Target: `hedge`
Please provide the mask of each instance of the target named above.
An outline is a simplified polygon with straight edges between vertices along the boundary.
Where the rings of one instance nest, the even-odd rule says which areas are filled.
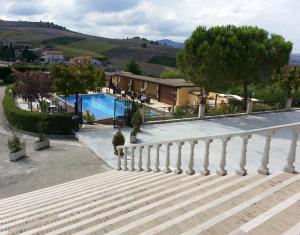
[[[25,131],[31,132],[38,133],[38,125],[37,125],[42,118],[43,117],[47,124],[46,127],[46,134],[70,134],[74,133],[75,122],[72,118],[72,113],[54,113],[52,114],[48,113],[32,112],[23,110],[16,106],[14,99],[9,93],[9,89],[15,89],[11,86],[6,88],[3,103],[4,112],[9,123],[16,128]]]

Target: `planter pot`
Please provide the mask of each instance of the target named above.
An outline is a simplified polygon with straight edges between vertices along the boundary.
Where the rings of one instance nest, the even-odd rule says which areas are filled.
[[[137,136],[135,135],[130,135],[130,143],[135,143],[137,140]]]
[[[49,147],[50,143],[49,139],[44,139],[43,141],[35,142],[34,145],[34,150],[41,150],[41,149]]]
[[[11,161],[13,161],[14,162],[20,159],[21,158],[23,158],[26,154],[26,148],[21,149],[20,151],[12,153],[9,153],[10,162]]]
[[[114,146],[114,154],[117,155],[118,155],[118,151],[117,146]],[[124,154],[122,149],[121,152],[121,156],[125,155]]]

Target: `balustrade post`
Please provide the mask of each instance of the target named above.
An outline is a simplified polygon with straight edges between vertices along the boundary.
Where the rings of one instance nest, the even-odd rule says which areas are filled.
[[[245,169],[246,163],[246,159],[247,149],[248,141],[251,137],[251,135],[244,135],[246,136],[241,136],[241,137],[243,140],[241,152],[240,162],[239,163],[239,168],[241,169],[237,170],[236,169],[236,174],[243,176],[247,175],[247,170]]]
[[[164,173],[168,174],[169,173],[173,171],[170,169],[170,147],[172,144],[173,143],[168,143],[166,146],[166,159]]]
[[[188,170],[186,170],[186,174],[188,175],[192,175],[195,174],[195,170],[193,169],[194,167],[194,155],[195,145],[199,142],[195,141],[191,141],[193,142],[190,142],[190,148],[191,146],[190,153],[189,163],[188,166]]]
[[[139,154],[138,167],[137,171],[140,171],[138,172],[143,171],[142,164],[142,156],[143,146],[140,146],[139,149]]]
[[[163,145],[159,144],[157,145],[156,146],[156,153],[155,168],[153,170],[154,173],[157,173],[161,171],[159,167],[159,157],[160,157],[159,155],[160,151],[160,147]]]
[[[134,164],[135,166],[135,147],[132,147],[131,150],[132,154],[131,155],[131,166],[130,171],[133,171],[131,172],[135,171]]]
[[[181,162],[182,144],[183,146],[184,142],[179,142],[177,143],[178,149],[177,158],[176,169],[174,171],[175,174],[180,174],[184,171],[181,168]]]
[[[271,132],[266,133],[266,137],[264,151],[261,161],[261,165],[259,169],[258,168],[258,173],[265,175],[268,175],[269,173],[269,167],[268,169],[269,159],[270,147],[272,136],[274,135],[275,131],[271,131]]]
[[[121,163],[121,149],[118,149],[118,158],[117,167],[117,171],[118,171],[122,170]]]
[[[227,175],[227,170],[225,169],[226,163],[227,146],[228,142],[231,138],[230,137],[226,137],[222,139],[222,150],[220,162],[220,171],[219,169],[216,173],[221,176],[223,176]]]
[[[293,129],[292,132],[293,130],[292,142],[291,140],[290,148],[287,159],[287,164],[284,168],[284,171],[290,173],[295,173],[295,168],[294,164],[296,159],[296,151],[298,138],[300,130],[300,129]]]
[[[149,172],[153,171],[152,170],[150,166],[151,164],[151,151],[152,145],[148,145],[147,148],[147,155],[146,170],[144,171]]]
[[[124,152],[124,164],[123,171],[127,171],[128,170],[127,163],[127,159],[128,151],[126,147],[125,146],[123,150]]]
[[[209,163],[209,156],[210,144],[214,141],[211,139],[207,140],[205,140],[205,153],[203,163],[203,170],[200,171],[200,174],[205,176],[210,174],[210,170],[208,169]]]

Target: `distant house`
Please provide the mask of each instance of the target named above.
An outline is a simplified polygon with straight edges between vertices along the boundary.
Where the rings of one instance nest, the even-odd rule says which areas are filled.
[[[78,57],[74,57],[69,60],[69,64],[74,65],[81,65],[86,63],[90,63],[96,67],[100,67],[102,66],[102,62],[94,58],[87,56],[82,56]]]
[[[2,39],[4,40],[0,40],[0,46],[4,47],[5,46],[9,47],[12,46],[12,47],[15,45],[15,41],[8,39]]]
[[[54,64],[59,64],[64,62],[64,55],[63,51],[52,51],[46,50],[43,54],[43,58],[45,63]]]

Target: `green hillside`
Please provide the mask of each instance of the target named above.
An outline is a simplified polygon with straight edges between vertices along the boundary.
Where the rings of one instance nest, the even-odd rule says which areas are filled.
[[[15,21],[0,21],[0,39],[10,39],[19,43],[31,45],[33,49],[38,47],[41,51],[44,48],[50,48],[62,50],[64,51],[66,57],[85,56],[90,56],[99,58],[104,57],[108,58],[116,69],[123,69],[128,60],[135,57],[142,67],[145,73],[154,74],[158,74],[169,66],[174,66],[175,57],[178,50],[177,49],[160,45],[156,45],[146,40],[137,37],[130,39],[112,39],[87,35],[68,30],[63,27],[51,23]],[[146,42],[147,46],[145,49],[142,45]]]

